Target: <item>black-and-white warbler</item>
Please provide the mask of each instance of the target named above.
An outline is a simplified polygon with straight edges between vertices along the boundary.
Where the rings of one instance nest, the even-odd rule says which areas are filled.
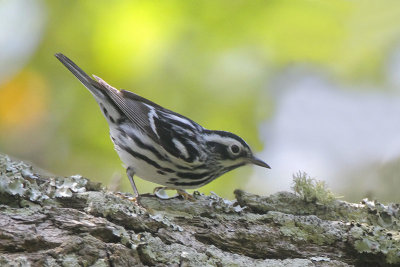
[[[91,79],[87,74],[68,58],[58,52],[55,56],[68,68],[93,95],[100,107],[110,127],[110,135],[116,151],[127,169],[127,173],[136,197],[139,195],[133,180],[134,175],[146,180],[165,186],[169,189],[176,189],[182,193],[184,189],[194,189],[209,183],[223,174],[246,164],[253,164],[270,169],[269,165],[254,156],[250,148],[242,138],[230,132],[209,130],[204,128],[195,122],[179,114],[158,105],[140,96],[125,90],[117,90],[98,77],[93,75],[96,80]]]

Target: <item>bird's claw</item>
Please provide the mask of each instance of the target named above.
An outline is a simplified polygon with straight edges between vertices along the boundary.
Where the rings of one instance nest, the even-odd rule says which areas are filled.
[[[136,196],[129,195],[121,192],[116,192],[115,194],[123,199],[129,200],[129,201],[133,202],[139,206],[141,206],[140,201],[140,195]]]
[[[177,194],[186,200],[194,201],[194,197],[193,195],[189,193],[184,190],[182,190],[178,189],[177,192]]]

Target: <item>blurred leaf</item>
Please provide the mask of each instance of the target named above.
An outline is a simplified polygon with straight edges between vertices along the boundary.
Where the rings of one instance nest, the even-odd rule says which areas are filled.
[[[46,114],[49,90],[45,80],[36,72],[28,70],[24,70],[8,82],[0,86],[0,126],[2,135],[15,134],[25,131],[29,131],[33,128],[40,126],[39,123]]]

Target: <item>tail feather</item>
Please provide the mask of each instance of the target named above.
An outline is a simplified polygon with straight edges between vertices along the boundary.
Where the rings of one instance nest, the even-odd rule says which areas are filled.
[[[96,81],[94,80],[88,75],[70,59],[61,53],[56,53],[55,56],[65,67],[73,73],[76,78],[78,78],[81,83],[92,93],[96,96],[99,97],[104,97],[104,95],[102,91],[106,90],[103,86]]]

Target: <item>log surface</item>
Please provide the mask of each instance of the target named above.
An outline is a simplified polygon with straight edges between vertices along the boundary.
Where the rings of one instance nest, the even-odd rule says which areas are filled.
[[[143,195],[140,199],[141,207],[123,195],[108,191],[100,185],[80,176],[60,177],[43,175],[26,163],[13,160],[0,153],[0,266],[214,266],[393,266],[400,265],[399,204],[386,205],[366,200],[359,204],[355,204],[337,200],[322,204],[316,200],[310,201],[294,193],[282,192],[269,196],[259,196],[239,190],[235,191],[236,201],[231,201],[212,195],[194,194],[194,201],[178,198],[162,200],[150,195]]]

